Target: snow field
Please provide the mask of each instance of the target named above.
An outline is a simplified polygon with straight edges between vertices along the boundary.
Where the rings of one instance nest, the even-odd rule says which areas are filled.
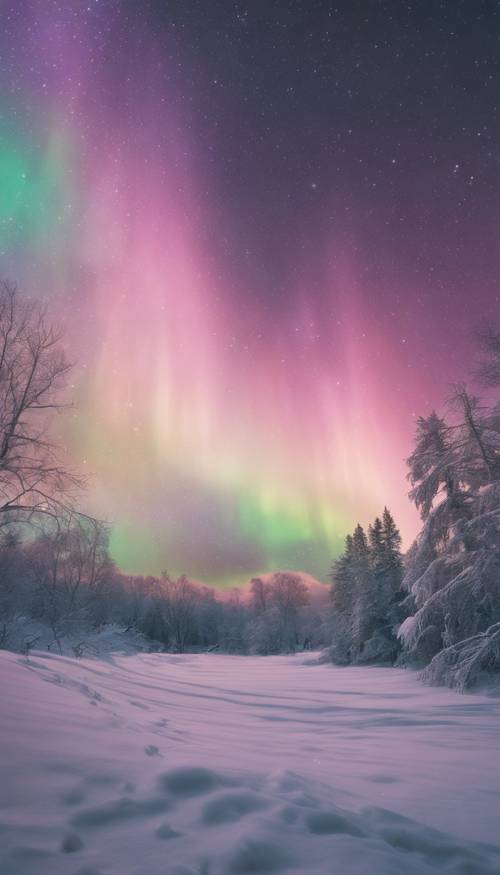
[[[387,875],[440,872],[467,875],[499,873],[498,825],[500,812],[500,701],[486,697],[423,687],[412,673],[391,669],[339,668],[304,663],[304,657],[250,657],[146,654],[100,660],[78,660],[38,652],[28,659],[6,652],[0,654],[2,776],[0,787],[0,874],[7,875],[236,875],[278,873]]]

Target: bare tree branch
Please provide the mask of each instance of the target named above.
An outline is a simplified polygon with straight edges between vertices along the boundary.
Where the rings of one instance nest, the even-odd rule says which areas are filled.
[[[11,522],[31,522],[34,516],[41,514],[54,517],[71,512],[75,495],[83,484],[82,478],[66,469],[58,460],[59,451],[48,431],[51,413],[56,413],[70,406],[61,399],[61,393],[71,367],[61,348],[61,334],[49,323],[44,308],[22,300],[15,286],[3,281],[0,285],[0,527],[4,514]]]

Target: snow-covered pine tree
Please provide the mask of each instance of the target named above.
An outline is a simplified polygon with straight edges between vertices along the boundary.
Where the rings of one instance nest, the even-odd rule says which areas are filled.
[[[351,617],[355,599],[353,563],[354,557],[353,535],[347,534],[344,551],[335,561],[330,572],[331,588],[331,611],[329,624],[331,637],[330,658],[337,664],[350,664],[352,657]]]
[[[381,518],[376,517],[373,523],[368,527],[368,540],[371,558],[372,568],[377,569],[384,567],[384,553],[383,530]]]
[[[335,563],[332,572],[332,604],[333,608],[332,631],[333,642],[331,652],[333,661],[342,663],[359,662],[394,661],[398,647],[394,632],[394,626],[397,618],[394,614],[394,607],[400,595],[402,574],[401,537],[391,513],[385,508],[382,518],[377,517],[369,528],[367,536],[362,526],[358,523],[352,535],[348,535],[344,552]]]
[[[498,430],[498,421],[491,408],[481,403],[479,398],[469,393],[464,384],[459,384],[454,387],[453,393],[449,401],[450,405],[459,415],[459,421],[453,428],[454,434],[452,439],[459,477],[464,484],[475,490],[497,479],[499,472],[500,434]]]
[[[370,559],[370,564],[372,576],[373,604],[373,609],[379,618],[379,624],[384,624],[387,620],[387,613],[390,600],[387,596],[387,583],[386,578],[388,570],[388,557],[386,551],[386,546],[384,540],[384,531],[382,521],[378,516],[368,528],[368,539]]]
[[[390,512],[386,506],[383,512],[381,532],[384,564],[385,578],[389,598],[391,603],[400,597],[403,574],[403,560],[401,550],[402,540],[400,532]]]
[[[331,590],[331,598],[333,607],[336,612],[341,613],[350,612],[352,609],[354,597],[352,565],[354,556],[354,548],[352,535],[346,535],[344,552],[336,559],[332,567],[330,575],[330,579],[332,583]]]
[[[402,598],[401,588],[402,576],[401,535],[389,510],[385,507],[381,520],[378,516],[370,527],[368,536],[371,574],[367,584],[368,589],[364,596],[365,628],[370,634],[365,638],[357,660],[365,662],[384,661],[394,661],[398,650],[398,644],[394,629],[401,619],[396,607]]]
[[[414,449],[407,462],[409,468],[408,477],[412,487],[408,495],[420,511],[424,524],[422,531],[408,552],[403,587],[414,596],[418,606],[436,586],[433,579],[429,581],[423,576],[429,568],[433,577],[433,569],[438,568],[439,586],[446,582],[446,568],[441,574],[443,563],[439,560],[447,546],[452,526],[460,519],[469,517],[471,499],[464,470],[464,457],[457,443],[457,430],[434,411],[428,416],[418,418]],[[426,585],[421,588],[422,581]]]
[[[416,448],[409,461],[412,489],[410,496],[421,510],[425,521],[424,528],[407,554],[404,584],[410,592],[416,610],[401,625],[399,632],[408,661],[426,666],[424,677],[431,682],[442,682],[462,688],[474,685],[479,679],[500,669],[500,654],[498,632],[500,620],[500,406],[483,404],[461,384],[455,387],[449,406],[455,415],[453,424],[448,426],[434,414],[419,423]],[[482,372],[483,381],[490,387],[500,385],[500,335],[492,333],[488,342],[489,362]]]
[[[409,468],[408,477],[412,487],[409,496],[419,509],[424,520],[428,517],[438,495],[443,489],[448,503],[454,503],[460,488],[460,479],[457,460],[450,429],[445,420],[432,411],[428,417],[420,417],[417,423],[417,431],[414,450],[407,460]]]
[[[373,634],[376,624],[376,618],[378,610],[377,589],[377,582],[372,568],[370,550],[366,534],[362,526],[358,523],[353,534],[353,561],[352,566],[354,577],[354,601],[351,624],[354,660],[358,659],[363,650],[364,644]]]

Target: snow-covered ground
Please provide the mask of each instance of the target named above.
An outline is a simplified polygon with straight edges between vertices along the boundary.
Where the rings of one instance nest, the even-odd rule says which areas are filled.
[[[412,673],[392,669],[336,667],[304,663],[304,657],[251,657],[145,654],[101,660],[79,660],[38,652],[27,658],[0,652],[0,875],[243,875],[287,872],[308,875],[447,873],[484,875],[500,871],[499,827],[500,819],[500,700],[422,686]]]

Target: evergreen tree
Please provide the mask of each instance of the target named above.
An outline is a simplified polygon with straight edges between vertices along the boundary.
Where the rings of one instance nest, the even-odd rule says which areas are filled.
[[[376,570],[384,567],[385,547],[384,543],[383,528],[381,519],[377,517],[372,525],[369,526],[368,537],[371,560],[372,567]]]
[[[377,587],[371,564],[371,559],[367,536],[362,526],[358,523],[353,534],[353,561],[351,566],[353,575],[353,591],[354,599],[351,622],[353,654],[356,659],[362,651],[364,644],[371,636],[373,629],[373,622],[377,607]]]
[[[378,624],[384,624],[388,607],[387,588],[388,560],[384,535],[384,526],[381,519],[377,517],[369,528],[368,538],[369,542],[371,574],[371,625]]]
[[[499,474],[498,456],[500,451],[500,434],[498,430],[498,417],[494,415],[494,410],[481,404],[479,398],[470,394],[462,383],[455,387],[454,393],[450,400],[450,405],[460,413],[460,420],[454,428],[454,447],[462,481],[473,490],[485,485],[496,479]]]
[[[353,572],[352,565],[354,557],[354,548],[352,535],[347,535],[345,541],[345,546],[344,553],[335,561],[331,571],[330,578],[332,582],[331,592],[331,596],[334,609],[339,613],[343,613],[351,610],[354,601],[353,580]]]
[[[419,509],[424,520],[428,517],[438,493],[444,489],[448,501],[452,503],[456,500],[460,482],[458,467],[450,429],[446,422],[433,411],[428,417],[420,417],[417,424],[417,431],[414,450],[407,461],[409,468],[408,477],[412,486],[409,496]]]
[[[397,652],[397,645],[393,628],[395,623],[394,610],[400,592],[402,576],[401,535],[389,510],[385,507],[382,517],[377,517],[368,530],[368,537],[359,523],[351,536],[347,536],[345,551],[334,565],[332,595],[334,611],[334,640],[332,650],[334,660],[343,663],[394,659]]]
[[[395,642],[394,626],[401,619],[398,606],[404,599],[406,595],[402,590],[402,584],[404,573],[403,557],[401,552],[402,538],[390,511],[385,506],[382,518],[382,539],[384,558],[381,598],[383,604],[386,621],[385,633]]]
[[[389,510],[385,507],[383,513],[381,528],[381,536],[384,561],[384,566],[400,576],[399,583],[401,583],[403,566],[401,548],[402,540],[401,535]]]
[[[353,533],[352,539],[353,553],[354,561],[358,563],[361,567],[366,563],[368,563],[369,555],[368,541],[363,527],[358,523]]]

